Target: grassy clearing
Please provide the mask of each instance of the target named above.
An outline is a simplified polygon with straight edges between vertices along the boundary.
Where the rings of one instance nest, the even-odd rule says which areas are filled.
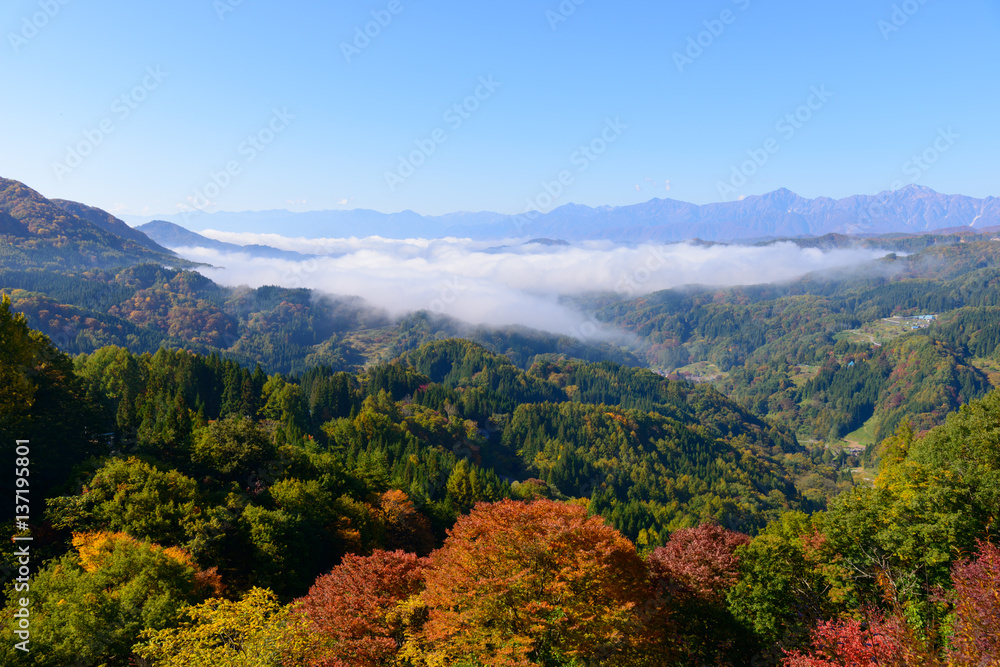
[[[843,437],[842,442],[849,447],[865,446],[877,443],[877,439],[875,435],[877,427],[877,420],[873,417],[859,428]]]
[[[842,331],[835,335],[836,340],[845,340],[851,343],[878,345],[884,345],[901,336],[927,327],[930,322],[914,320],[910,318],[888,318],[865,324],[859,329]]]
[[[674,373],[702,381],[714,381],[723,379],[729,375],[715,364],[707,361],[701,361],[676,369]]]
[[[799,365],[794,370],[790,377],[796,388],[800,388],[819,373],[821,366]]]

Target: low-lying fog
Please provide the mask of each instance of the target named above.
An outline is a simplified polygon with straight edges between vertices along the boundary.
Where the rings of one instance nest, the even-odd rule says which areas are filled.
[[[238,245],[263,245],[317,256],[301,261],[255,258],[243,253],[225,253],[203,248],[176,248],[182,256],[218,267],[199,269],[208,277],[223,285],[305,287],[333,294],[359,296],[397,316],[422,309],[445,314],[470,323],[500,326],[517,324],[562,334],[578,335],[586,316],[559,302],[559,297],[605,292],[628,298],[687,284],[730,286],[790,281],[810,272],[862,264],[886,255],[886,251],[867,249],[824,250],[801,248],[790,242],[761,246],[671,244],[624,247],[602,242],[552,245],[511,241],[503,247],[457,238],[396,240],[377,237],[341,239],[288,238],[277,235],[209,231],[202,235]]]

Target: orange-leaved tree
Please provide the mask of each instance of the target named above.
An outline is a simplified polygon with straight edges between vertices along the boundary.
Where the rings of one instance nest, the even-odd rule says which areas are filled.
[[[426,555],[434,548],[434,537],[429,520],[418,511],[405,492],[393,489],[386,492],[380,497],[379,514],[384,526],[384,546],[387,551],[399,549],[408,552],[415,552],[420,555]]]
[[[442,548],[432,553],[425,577],[426,588],[419,598],[427,619],[413,626],[402,655],[416,664],[434,667],[449,665],[477,665],[495,667],[549,666],[573,664],[626,665],[645,659],[657,664],[655,656],[643,655],[644,616],[654,616],[647,607],[650,585],[646,569],[633,544],[598,517],[588,517],[585,507],[546,500],[524,503],[508,500],[493,504],[478,503],[470,515],[460,517]]]

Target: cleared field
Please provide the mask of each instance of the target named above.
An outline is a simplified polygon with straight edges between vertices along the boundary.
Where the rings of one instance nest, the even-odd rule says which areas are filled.
[[[876,421],[873,417],[856,430],[848,434],[839,442],[849,449],[862,449],[867,446],[878,442],[875,433],[877,425]]]
[[[790,377],[796,388],[800,388],[819,373],[821,366],[817,365],[813,366],[807,365],[800,365],[794,368],[795,372]]]
[[[835,335],[836,340],[846,340],[852,343],[865,343],[875,345],[883,345],[903,335],[926,328],[930,325],[930,321],[913,318],[896,317],[883,319],[865,324],[859,329],[842,331]]]
[[[720,369],[717,365],[707,361],[701,361],[676,369],[674,372],[698,382],[706,382],[724,379],[728,374]]]

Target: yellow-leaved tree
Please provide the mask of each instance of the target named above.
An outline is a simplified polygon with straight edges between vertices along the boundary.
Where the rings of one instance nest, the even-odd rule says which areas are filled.
[[[277,667],[283,664],[300,664],[308,647],[307,635],[295,625],[307,623],[302,617],[290,615],[290,608],[280,604],[273,592],[266,589],[254,588],[237,601],[215,598],[183,610],[184,619],[178,627],[145,631],[135,652],[157,667]]]

